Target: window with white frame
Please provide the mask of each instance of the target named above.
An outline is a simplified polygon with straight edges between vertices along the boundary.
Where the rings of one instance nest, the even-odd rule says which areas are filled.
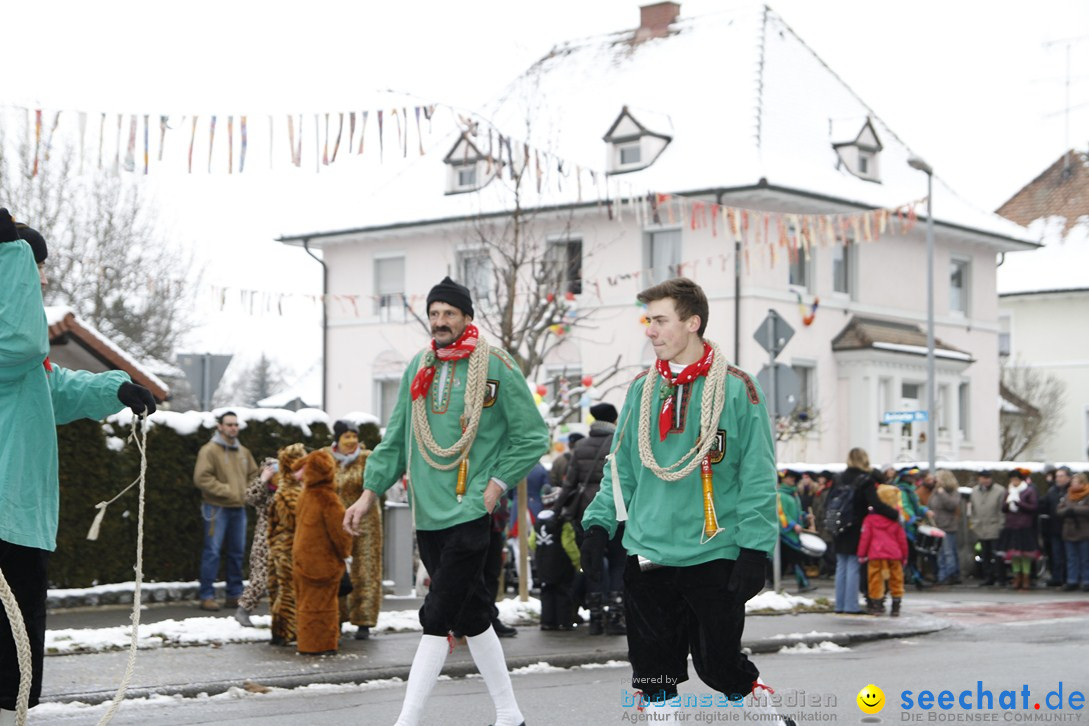
[[[908,401],[918,403],[922,389],[922,385],[918,383],[906,382],[901,382],[901,399],[904,401]]]
[[[1004,357],[1008,357],[1011,353],[1012,313],[1007,312],[999,314],[998,323],[999,327],[998,338],[998,351],[1000,356]]]
[[[886,431],[888,425],[884,423],[883,417],[885,413],[893,410],[892,401],[893,403],[893,378],[883,377],[878,380],[877,392],[878,398],[878,413],[882,431]]]
[[[405,256],[376,257],[374,264],[375,315],[379,315],[383,322],[404,322],[405,318],[404,302],[405,282]]]
[[[681,230],[662,230],[648,233],[645,257],[645,268],[650,270],[652,278],[651,283],[656,284],[676,276],[681,262]]]
[[[557,240],[548,243],[545,260],[548,267],[550,282],[554,282],[559,292],[577,294],[582,294],[582,240]]]
[[[970,424],[970,384],[967,382],[961,382],[958,387],[958,404],[959,426],[959,432],[963,440],[970,440],[971,431]]]
[[[799,380],[799,391],[798,398],[795,404],[794,412],[807,411],[814,414],[817,405],[816,384],[816,368],[813,362],[792,362],[792,367]]]
[[[640,140],[635,140],[616,144],[616,148],[618,167],[631,166],[641,164],[642,160],[642,149]]]
[[[848,295],[853,298],[855,293],[855,286],[853,282],[854,268],[854,261],[858,250],[850,238],[840,243],[839,239],[832,249],[833,267],[833,288],[834,292]]]
[[[487,301],[491,299],[494,291],[494,282],[493,265],[489,252],[485,249],[470,249],[457,252],[457,265],[459,280],[470,290],[474,301]]]
[[[952,259],[950,263],[950,311],[967,314],[969,310],[969,275],[970,269],[968,260]]]
[[[377,404],[377,414],[382,426],[388,425],[397,401],[400,382],[400,377],[384,377],[375,379],[375,400]]]
[[[807,253],[800,246],[796,253],[790,261],[789,274],[789,285],[809,290],[811,282],[811,272],[814,254],[812,250]]]
[[[937,388],[936,415],[936,424],[939,436],[948,436],[950,428],[949,423],[951,418],[950,401],[950,385],[942,385]]]

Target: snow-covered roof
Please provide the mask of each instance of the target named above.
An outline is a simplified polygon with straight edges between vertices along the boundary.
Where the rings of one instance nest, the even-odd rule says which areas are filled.
[[[1007,253],[1001,265],[997,269],[997,289],[1000,295],[1085,289],[1089,284],[1086,273],[1089,268],[1089,216],[1080,217],[1067,230],[1068,220],[1060,216],[1047,216],[1031,222],[1028,227],[1030,233],[1041,237],[1044,246],[1032,251]]]
[[[498,153],[497,133],[512,136],[515,161],[521,164],[527,143],[534,172],[522,190],[523,206],[551,206],[656,192],[673,193],[743,190],[764,186],[827,201],[829,212],[843,211],[843,205],[865,208],[892,208],[925,196],[926,178],[906,163],[914,153],[770,8],[746,0],[716,14],[675,21],[668,35],[635,43],[630,30],[560,44],[526,71],[481,113],[475,144],[483,153]],[[389,168],[349,221],[342,212],[329,215],[330,223],[345,222],[338,230],[283,236],[282,241],[295,242],[305,237],[320,245],[321,239],[403,225],[465,218],[510,209],[510,182],[497,178],[475,193],[447,194],[442,160],[462,130],[453,113],[435,115],[432,149],[394,171]],[[669,118],[672,140],[655,162],[643,169],[604,179],[609,150],[602,138],[626,105],[637,119]],[[1032,244],[1035,238],[1018,224],[967,204],[935,176],[934,205],[937,223],[979,232],[1010,249]],[[868,120],[881,141],[880,183],[860,179],[838,164],[833,143],[853,139]],[[535,196],[537,160],[542,161],[542,193]],[[844,119],[850,120],[853,132],[845,132]]]
[[[302,401],[306,407],[317,407],[321,405],[323,396],[322,383],[322,365],[320,359],[315,362],[296,380],[290,385],[278,392],[257,402],[258,406],[262,408],[284,408],[297,400]]]
[[[1089,154],[1070,149],[1033,180],[1028,183],[999,208],[998,213],[1027,227],[1031,235],[1041,240],[1043,247],[1032,252],[1014,252],[1006,255],[997,270],[997,289],[1000,294],[1015,294],[1083,289],[1088,285],[1084,274],[1089,267]]]
[[[45,310],[51,344],[56,344],[67,336],[75,337],[84,348],[105,365],[112,369],[125,371],[136,382],[148,388],[157,401],[161,402],[170,398],[170,387],[152,371],[150,367],[138,361],[127,352],[94,327],[78,316],[68,306],[45,306]]]

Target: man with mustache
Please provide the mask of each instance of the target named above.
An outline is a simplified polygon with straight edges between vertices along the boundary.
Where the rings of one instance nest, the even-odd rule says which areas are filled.
[[[397,726],[420,724],[424,706],[450,650],[447,638],[452,631],[463,635],[496,707],[496,726],[518,726],[525,723],[513,692],[502,649],[491,623],[492,598],[483,576],[490,535],[492,509],[505,490],[523,478],[548,450],[549,432],[535,405],[522,372],[506,352],[490,346],[472,323],[474,310],[469,290],[446,276],[427,296],[427,311],[433,337],[431,344],[413,358],[402,379],[398,399],[384,438],[367,459],[362,496],[345,512],[344,527],[357,535],[364,517],[380,495],[407,473],[421,559],[431,577],[431,587],[419,615],[424,630],[413,661]]]

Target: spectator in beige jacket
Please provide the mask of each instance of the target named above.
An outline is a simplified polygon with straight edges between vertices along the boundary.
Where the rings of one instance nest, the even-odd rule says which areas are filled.
[[[219,572],[220,553],[226,545],[227,564],[226,581],[226,606],[230,609],[237,608],[243,591],[242,566],[245,548],[246,526],[245,493],[247,485],[259,472],[251,452],[238,442],[239,423],[237,415],[230,410],[217,417],[217,430],[210,441],[200,449],[194,471],[194,483],[202,492],[202,516],[204,524],[204,541],[200,572],[199,596],[201,610],[217,611],[221,608],[215,597],[214,584]]]
[[[969,527],[974,537],[979,541],[981,546],[982,574],[981,586],[990,586],[997,583],[1004,584],[1005,580],[1003,564],[996,556],[996,545],[1004,520],[1002,505],[1006,496],[1004,488],[995,485],[990,471],[981,471],[978,475],[977,485],[972,489],[969,502]]]

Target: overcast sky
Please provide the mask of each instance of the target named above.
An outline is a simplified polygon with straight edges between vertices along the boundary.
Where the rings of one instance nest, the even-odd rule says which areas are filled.
[[[271,13],[272,4],[252,2],[55,2],[39,0],[5,6],[4,70],[0,104],[75,111],[168,114],[306,113],[364,108],[375,90],[393,89],[470,108],[484,103],[514,76],[560,41],[635,27],[639,20],[636,0],[468,0],[461,2],[337,2],[314,0]],[[768,4],[893,130],[969,202],[993,210],[1069,148],[1089,149],[1089,3],[1078,0],[825,0],[782,0]],[[165,224],[179,244],[194,245],[208,265],[206,283],[274,291],[320,291],[319,267],[300,252],[272,241],[278,234],[326,227],[308,211],[313,169],[238,176],[162,173],[148,180]],[[192,344],[216,352],[252,353],[295,325],[308,329],[288,365],[304,369],[321,351],[316,310],[287,321],[274,314],[236,314],[205,329]],[[732,2],[693,0],[680,4],[683,17],[718,11]],[[1068,53],[1070,61],[1069,139],[1065,109]],[[199,312],[203,320],[218,317],[214,309]],[[240,333],[223,336],[223,321]]]

